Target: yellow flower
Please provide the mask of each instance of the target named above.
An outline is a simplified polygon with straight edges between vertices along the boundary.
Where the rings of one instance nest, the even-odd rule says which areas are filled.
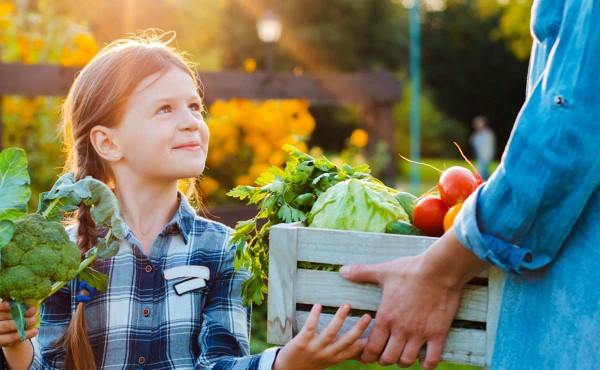
[[[9,2],[0,2],[0,17],[2,17],[6,15],[13,14],[15,11],[15,5]]]
[[[205,176],[207,177],[202,178],[200,182],[200,188],[201,192],[205,197],[209,197],[217,191],[219,187],[219,183],[213,178],[209,176]]]
[[[252,73],[256,71],[257,65],[256,60],[252,58],[246,58],[243,63],[244,69],[247,73]]]
[[[253,181],[251,177],[251,176],[247,175],[242,175],[237,177],[236,180],[236,185],[251,185]]]
[[[349,140],[351,145],[353,145],[360,148],[365,147],[368,142],[369,137],[367,132],[365,130],[361,129],[355,129],[352,133]]]

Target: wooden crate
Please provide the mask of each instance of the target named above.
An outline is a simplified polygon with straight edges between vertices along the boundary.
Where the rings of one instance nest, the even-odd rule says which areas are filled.
[[[268,318],[268,342],[274,344],[286,344],[302,328],[309,312],[297,308],[297,304],[311,305],[318,302],[325,307],[338,307],[345,302],[350,303],[353,309],[376,311],[381,298],[381,290],[377,285],[355,283],[345,280],[339,273],[298,268],[298,262],[307,262],[340,265],[352,263],[374,263],[386,261],[402,256],[418,255],[438,238],[309,228],[300,223],[274,225],[270,231]],[[469,329],[462,327],[452,327],[442,353],[442,361],[486,367],[490,365],[504,280],[500,271],[492,269],[480,276],[487,285],[466,285],[456,319],[465,322],[486,323],[485,329]],[[318,331],[325,327],[334,315],[322,313]],[[359,317],[348,317],[343,332],[357,321]]]

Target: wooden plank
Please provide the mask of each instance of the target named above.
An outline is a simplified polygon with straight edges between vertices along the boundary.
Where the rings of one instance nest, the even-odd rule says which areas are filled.
[[[325,306],[338,307],[344,303],[349,303],[353,309],[376,311],[381,300],[381,290],[377,285],[369,284],[353,283],[343,278],[338,272],[298,269],[297,275],[296,302],[307,304],[319,303]],[[463,295],[456,319],[479,322],[486,322],[488,307],[488,288],[484,286],[478,286],[466,285],[463,291]]]
[[[298,260],[302,261],[341,265],[352,263],[376,263],[388,261],[403,256],[413,256],[422,252],[437,240],[437,238],[404,235],[325,229],[301,227],[298,236]]]
[[[365,103],[371,101],[380,104],[393,104],[401,99],[401,83],[389,73],[382,71],[351,74],[329,74],[295,76],[290,74],[259,72],[250,74],[236,71],[208,72],[197,71],[202,80],[203,90],[206,92],[204,98],[209,102],[219,99],[244,98],[257,100],[272,99],[308,99],[312,104],[321,105],[347,103]],[[47,96],[66,96],[77,72],[82,67],[66,67],[51,65],[0,64],[0,95]]]
[[[382,71],[358,73],[352,75],[331,73],[314,75],[307,74],[300,76],[289,74],[261,72],[249,73],[230,71],[223,72],[199,72],[206,93],[205,100],[212,101],[219,99],[244,98],[260,100],[269,99],[307,99],[314,105],[325,105],[345,103],[364,103],[371,101],[382,104],[393,104],[401,99],[401,83],[387,72]]]
[[[493,353],[497,331],[498,321],[502,300],[506,277],[506,273],[495,267],[489,269],[489,284],[488,309],[486,331],[486,364],[485,362],[486,370],[490,368],[492,361]]]
[[[296,255],[297,239],[296,241],[297,230],[276,229],[270,232],[269,294],[268,301],[267,341],[271,343],[284,343],[292,339],[293,333],[294,318],[296,309],[295,294],[297,278]]]
[[[455,328],[450,330],[449,334],[444,346],[441,357],[443,361],[462,364],[478,366],[483,366],[485,362],[485,333],[480,330]],[[321,314],[319,320],[317,332],[321,332],[331,320],[334,316],[331,314]],[[308,312],[298,311],[295,318],[297,328],[302,328],[309,314]],[[340,333],[346,332],[358,321],[359,317],[348,317],[345,321]],[[370,332],[374,324],[373,319],[363,337],[366,337]],[[424,351],[419,355],[423,357]],[[275,343],[279,345],[285,343]],[[295,330],[294,335],[298,333]]]
[[[27,65],[19,63],[7,64],[0,63],[0,95],[19,95],[32,97],[35,96],[66,96],[75,77],[75,75],[82,67],[65,67],[53,65]]]

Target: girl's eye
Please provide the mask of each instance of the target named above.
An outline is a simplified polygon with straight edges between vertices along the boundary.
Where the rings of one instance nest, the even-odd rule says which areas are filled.
[[[201,106],[197,103],[193,103],[189,106],[192,110],[196,111],[200,111],[202,110]]]
[[[165,105],[159,108],[158,113],[166,113],[171,112],[171,106],[167,105]]]

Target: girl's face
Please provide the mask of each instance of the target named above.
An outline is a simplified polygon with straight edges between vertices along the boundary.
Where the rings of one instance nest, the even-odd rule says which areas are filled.
[[[193,82],[192,77],[175,66],[162,75],[158,74],[147,77],[136,88],[133,95],[129,98],[123,120],[115,129],[116,137],[122,156],[117,165],[122,166],[143,180],[170,181],[197,176],[204,171],[209,139],[209,132],[201,114],[202,103]]]

